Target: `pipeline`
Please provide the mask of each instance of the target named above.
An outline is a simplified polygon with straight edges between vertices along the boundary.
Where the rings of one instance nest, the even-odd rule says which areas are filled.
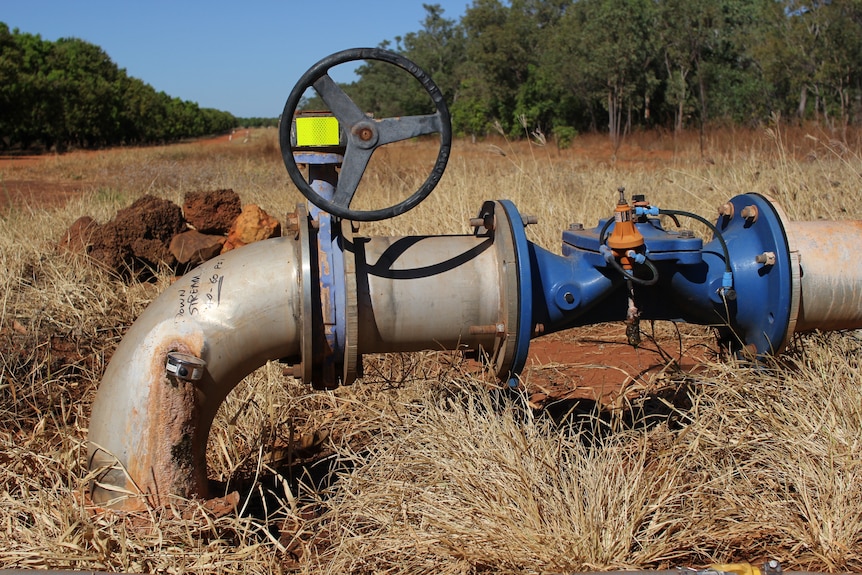
[[[109,364],[93,406],[89,434],[88,467],[96,476],[90,491],[95,502],[133,510],[166,503],[169,496],[207,496],[205,452],[208,434],[215,414],[229,392],[249,373],[271,360],[282,360],[296,377],[320,387],[326,365],[337,371],[338,384],[354,380],[362,353],[407,352],[428,349],[486,349],[497,353],[501,362],[511,361],[499,343],[506,332],[498,330],[500,309],[506,307],[505,262],[500,260],[500,243],[481,235],[372,238],[354,238],[344,244],[351,264],[353,313],[347,314],[351,339],[340,346],[340,361],[331,361],[335,353],[324,339],[323,310],[313,300],[321,301],[318,267],[311,256],[318,246],[314,225],[302,205],[288,217],[295,235],[251,244],[210,261],[179,279],[150,305],[127,333]]]
[[[220,404],[241,379],[268,361],[281,360],[289,374],[314,387],[324,389],[349,384],[362,375],[362,354],[448,349],[482,360],[500,381],[515,386],[524,367],[531,339],[568,328],[624,320],[633,345],[639,336],[638,321],[657,319],[716,326],[724,350],[751,359],[781,352],[798,332],[862,328],[862,266],[851,265],[862,239],[862,222],[790,222],[778,202],[758,194],[741,194],[725,202],[715,223],[681,210],[659,208],[637,195],[630,206],[621,188],[614,215],[591,229],[574,224],[562,233],[562,254],[554,254],[526,240],[525,226],[536,223],[507,200],[485,201],[471,221],[468,234],[369,238],[357,235],[353,222],[394,216],[418,204],[440,179],[452,142],[447,108],[431,78],[403,57],[378,49],[358,49],[327,57],[306,73],[288,97],[279,133],[284,162],[292,181],[309,200],[286,217],[288,236],[249,245],[210,261],[181,278],[150,305],[125,336],[105,372],[91,415],[88,454],[92,497],[97,503],[132,510],[166,503],[173,497],[208,497],[205,454],[208,433]],[[441,146],[432,174],[418,192],[396,206],[365,212],[349,207],[371,153],[377,146],[427,133],[440,133]],[[411,73],[428,92],[438,111],[434,115],[377,120],[364,115],[327,75],[330,66],[358,59],[379,59]],[[303,93],[312,86],[332,109],[332,116],[295,114]],[[714,237],[706,243],[691,232],[665,229],[662,218],[689,218],[707,225]],[[307,182],[296,163],[308,165]]]

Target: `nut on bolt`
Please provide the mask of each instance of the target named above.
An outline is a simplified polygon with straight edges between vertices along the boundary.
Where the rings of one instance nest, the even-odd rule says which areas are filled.
[[[293,234],[297,234],[299,231],[299,219],[297,214],[294,212],[288,214],[286,218],[285,228],[288,233]]]
[[[734,216],[734,205],[730,202],[726,202],[719,207],[718,212],[720,216],[730,219]]]
[[[757,255],[755,259],[756,263],[771,266],[775,265],[776,261],[776,256],[774,252],[766,251],[761,254]]]
[[[301,362],[296,364],[292,365],[285,366],[282,371],[283,376],[288,377],[293,377],[297,379],[301,379],[303,374],[303,365]]]
[[[758,217],[758,207],[754,205],[750,205],[743,208],[740,213],[741,217],[752,223],[756,222]]]

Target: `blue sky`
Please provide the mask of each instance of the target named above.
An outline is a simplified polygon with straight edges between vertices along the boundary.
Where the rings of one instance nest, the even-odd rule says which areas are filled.
[[[53,41],[63,37],[76,37],[100,46],[121,69],[171,96],[196,102],[202,107],[215,108],[242,117],[275,117],[281,112],[288,93],[302,73],[325,55],[347,48],[372,46],[419,29],[426,14],[421,0],[280,0],[0,0],[0,20],[10,27]],[[458,21],[472,0],[425,0],[426,4],[441,4],[445,17]],[[349,67],[341,66],[333,74],[335,81],[348,81],[354,78]]]

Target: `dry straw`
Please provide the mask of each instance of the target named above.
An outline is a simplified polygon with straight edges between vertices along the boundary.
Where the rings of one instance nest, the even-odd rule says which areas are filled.
[[[177,200],[189,191],[228,188],[280,217],[302,199],[287,183],[272,131],[259,131],[248,143],[190,144],[161,148],[51,157],[36,164],[0,164],[0,194],[8,182],[38,179],[78,183],[82,195],[59,209],[20,204],[0,216],[0,567],[176,573],[545,573],[655,567],[776,558],[787,568],[836,571],[862,569],[862,400],[859,368],[860,341],[851,333],[799,337],[786,355],[768,364],[708,363],[695,379],[668,372],[626,400],[635,414],[647,411],[647,393],[661,384],[685,398],[651,421],[583,409],[562,420],[528,408],[524,396],[505,394],[470,374],[470,366],[455,355],[434,353],[367,357],[364,381],[334,392],[315,392],[282,375],[278,365],[267,365],[242,382],[223,405],[212,432],[208,453],[211,479],[223,495],[238,493],[237,510],[225,514],[197,501],[136,514],[118,514],[95,508],[86,499],[87,472],[82,462],[90,405],[107,361],[129,324],[171,279],[161,271],[155,284],[127,284],[79,258],[53,249],[61,233],[77,217],[88,213],[101,221],[146,192]],[[752,191],[775,196],[795,219],[862,219],[859,179],[862,166],[855,141],[837,142],[818,131],[788,130],[777,123],[756,133],[715,132],[705,162],[683,138],[644,133],[628,140],[615,159],[601,151],[602,141],[581,137],[570,150],[558,150],[546,141],[457,143],[449,169],[436,192],[418,209],[394,220],[363,226],[363,234],[467,233],[467,222],[485,199],[508,198],[541,222],[529,229],[531,239],[556,252],[560,231],[573,221],[592,226],[611,211],[617,186],[644,195],[661,206],[693,210],[710,219],[716,206],[737,193]],[[421,179],[434,150],[427,142],[412,142],[381,155],[356,199],[361,208],[390,202]]]

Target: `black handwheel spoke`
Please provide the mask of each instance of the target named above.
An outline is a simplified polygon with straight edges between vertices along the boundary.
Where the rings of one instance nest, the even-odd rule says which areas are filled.
[[[313,87],[320,97],[327,105],[331,111],[338,119],[348,129],[358,122],[368,118],[346,93],[334,82],[328,74],[326,74],[313,83]]]
[[[279,137],[284,164],[293,183],[310,202],[333,215],[355,221],[374,221],[393,217],[412,209],[429,195],[441,178],[449,158],[452,136],[450,115],[441,92],[428,75],[417,66],[402,56],[379,48],[358,48],[344,51],[328,56],[310,68],[300,79],[289,95],[283,111]],[[436,161],[424,183],[402,202],[377,210],[352,210],[350,206],[374,150],[386,144],[434,133],[440,133],[440,143]],[[335,66],[358,60],[377,60],[399,67],[421,83],[437,111],[433,114],[394,118],[374,119],[364,113],[329,75],[329,70]],[[306,181],[294,158],[291,137],[292,121],[305,92],[310,86],[316,91],[347,134],[347,144],[334,197],[330,200],[321,196]]]
[[[378,139],[378,147],[387,144],[429,134],[441,132],[441,119],[439,114],[432,115],[412,116],[397,118],[388,118],[377,121],[377,125],[379,134]]]
[[[335,194],[332,201],[337,205],[342,206],[349,206],[373,152],[373,149],[366,150],[361,148],[348,146],[339,176]]]

